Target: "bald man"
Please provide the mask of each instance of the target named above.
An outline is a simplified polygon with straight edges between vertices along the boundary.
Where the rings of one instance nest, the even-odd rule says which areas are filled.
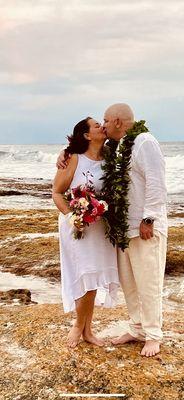
[[[128,235],[130,239],[129,246],[124,252],[118,249],[118,264],[120,281],[123,289],[130,318],[128,332],[117,338],[111,341],[115,345],[122,345],[131,341],[139,340],[146,341],[140,355],[149,357],[157,354],[160,350],[160,344],[162,340],[162,294],[166,255],[167,231],[166,200],[165,171],[165,163],[157,140],[149,133],[141,133],[136,138],[132,148],[130,178],[130,182],[128,194],[129,205],[128,216],[129,230]],[[127,130],[133,126],[134,122],[134,114],[130,107],[126,104],[122,103],[111,105],[104,114],[104,128],[106,131],[107,137],[118,141],[126,135]],[[64,167],[63,160],[63,155],[61,155],[57,164],[58,167]]]
[[[124,344],[131,341],[138,340],[144,340],[145,344],[140,354],[147,357],[156,355],[160,350],[160,344],[162,340],[162,294],[166,255],[167,231],[166,199],[165,172],[165,163],[157,140],[149,133],[141,133],[136,138],[132,148],[130,178],[131,179],[128,194],[129,205],[128,216],[129,230],[128,234],[130,239],[129,246],[124,252],[118,249],[118,259],[119,277],[123,289],[130,318],[128,332],[117,338],[112,341],[115,345]],[[134,116],[130,107],[126,104],[121,103],[110,106],[106,111],[104,117],[104,127],[106,131],[107,137],[118,141],[126,135],[127,130],[133,126],[134,122]]]

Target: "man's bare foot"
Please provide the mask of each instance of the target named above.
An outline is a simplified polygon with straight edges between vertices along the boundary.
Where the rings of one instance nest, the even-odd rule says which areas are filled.
[[[68,338],[67,343],[70,348],[73,348],[77,346],[80,340],[81,334],[82,334],[82,330],[76,326],[73,326],[68,335]]]
[[[127,334],[122,334],[124,335],[120,336],[117,338],[111,340],[112,344],[116,345],[120,345],[133,341],[137,341],[137,339],[128,333],[125,333]]]
[[[149,357],[154,356],[160,352],[160,343],[158,341],[154,340],[147,340],[141,352],[141,355],[144,356]]]
[[[105,345],[105,342],[101,339],[97,337],[91,332],[92,333],[83,333],[83,339],[87,342],[101,347]]]

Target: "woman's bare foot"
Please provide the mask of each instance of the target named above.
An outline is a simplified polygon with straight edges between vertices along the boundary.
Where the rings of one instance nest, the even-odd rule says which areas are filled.
[[[154,356],[160,352],[160,345],[159,341],[153,340],[147,340],[141,352],[141,355],[144,356],[149,357]]]
[[[74,325],[70,331],[68,335],[68,338],[67,343],[70,348],[72,348],[76,347],[79,343],[82,332],[82,329],[81,329]]]
[[[92,333],[83,333],[83,339],[87,342],[101,347],[105,345],[105,341],[104,341],[101,339],[97,337],[91,332]]]
[[[128,333],[125,333],[127,334],[122,334],[124,335],[120,336],[117,338],[111,340],[112,344],[116,345],[120,345],[133,341],[137,341],[137,339]]]

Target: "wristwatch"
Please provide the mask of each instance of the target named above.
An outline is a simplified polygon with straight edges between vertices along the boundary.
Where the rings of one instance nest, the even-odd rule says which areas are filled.
[[[143,219],[142,222],[147,225],[152,225],[154,223],[154,219],[150,217],[147,217]]]

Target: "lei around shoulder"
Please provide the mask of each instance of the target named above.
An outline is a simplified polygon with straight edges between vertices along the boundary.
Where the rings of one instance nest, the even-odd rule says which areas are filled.
[[[107,144],[107,148],[104,155],[105,161],[104,165],[102,166],[103,172],[103,188],[104,198],[108,203],[109,206],[104,218],[105,223],[106,235],[114,246],[116,245],[123,250],[128,247],[129,243],[128,232],[129,227],[128,222],[128,209],[129,205],[128,198],[128,193],[130,180],[129,171],[131,167],[130,163],[131,159],[132,148],[135,138],[141,133],[148,132],[148,128],[145,125],[144,119],[134,123],[133,127],[127,130],[127,133],[119,147],[117,152],[118,142],[110,139]]]

